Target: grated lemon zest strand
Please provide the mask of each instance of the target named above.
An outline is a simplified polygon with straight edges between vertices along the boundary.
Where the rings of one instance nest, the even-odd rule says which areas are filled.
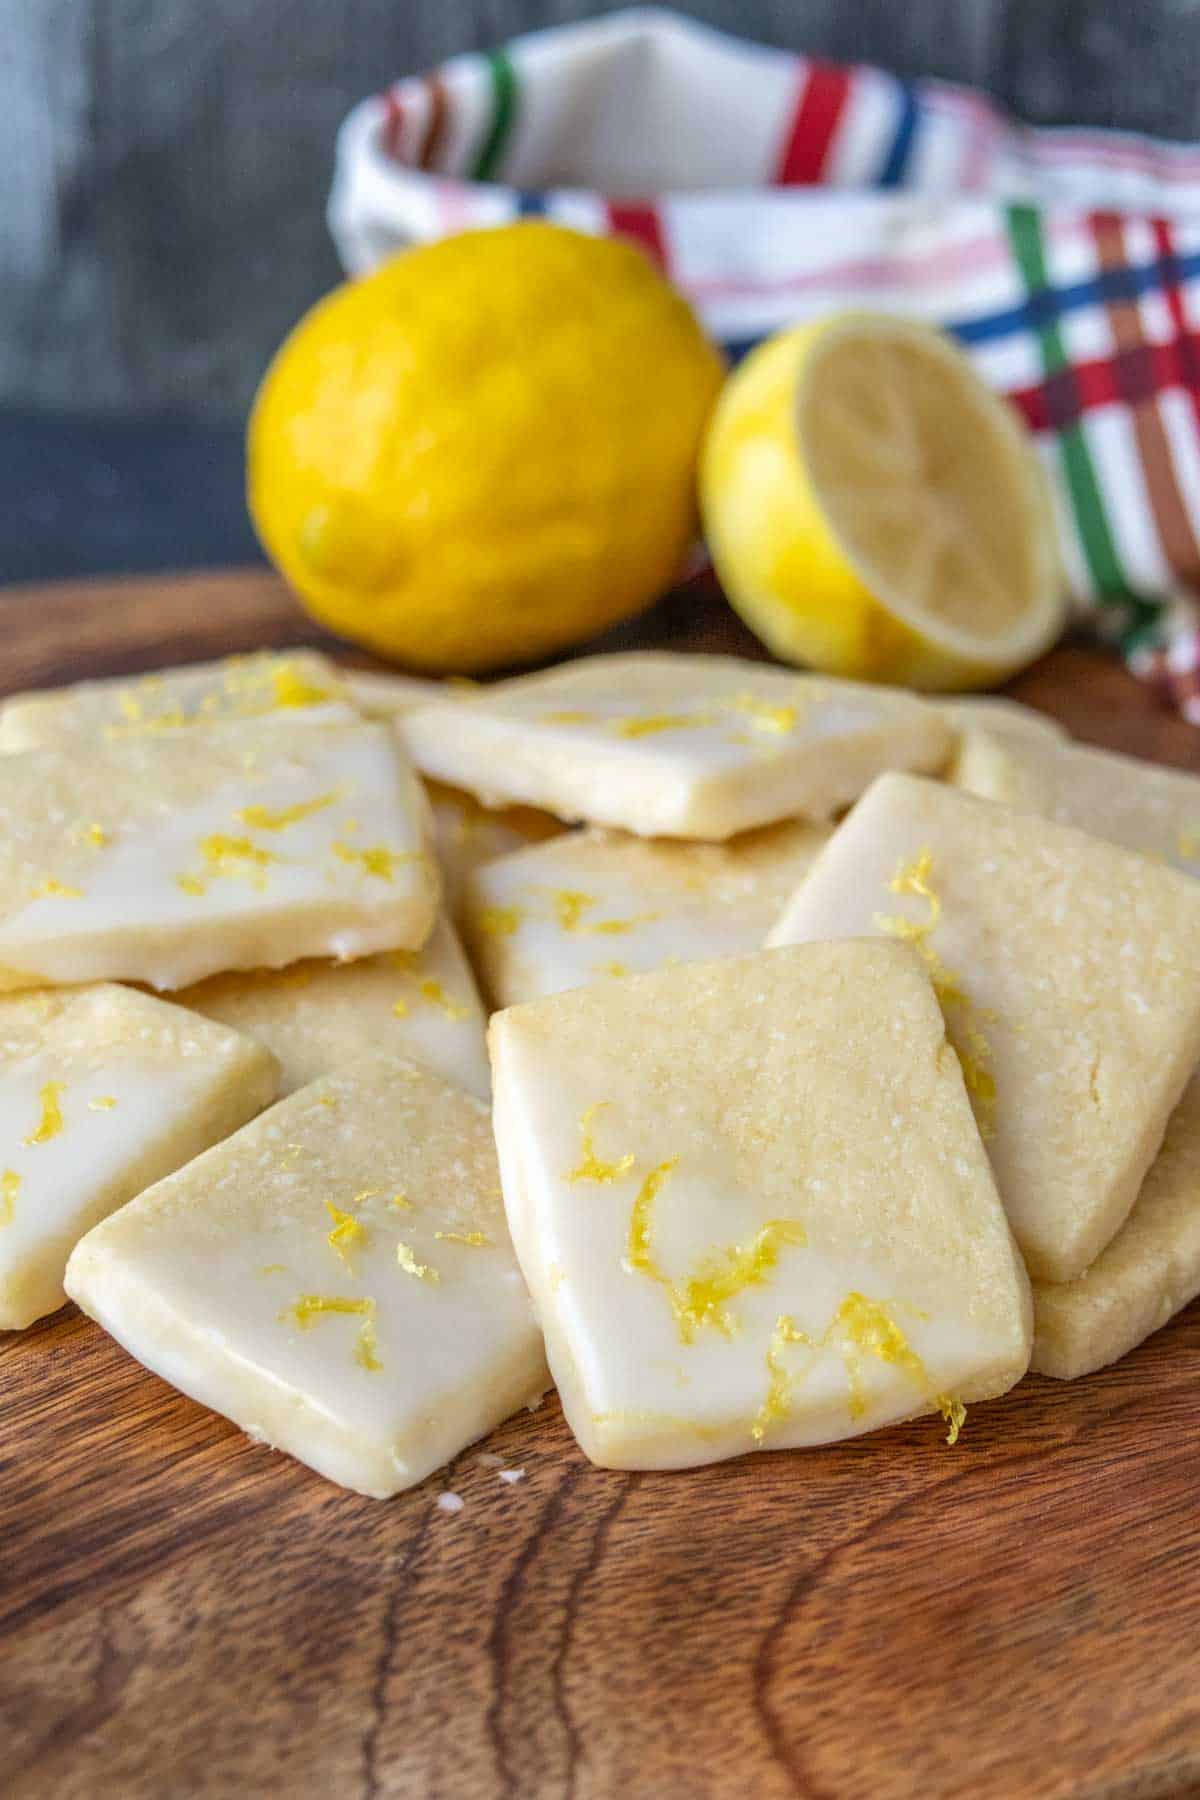
[[[581,1159],[578,1166],[566,1174],[565,1179],[571,1182],[589,1181],[604,1184],[614,1182],[624,1177],[633,1167],[634,1159],[632,1154],[627,1154],[614,1162],[606,1162],[596,1154],[593,1124],[595,1117],[608,1106],[608,1102],[597,1102],[588,1107],[580,1118],[579,1124],[581,1135]]]
[[[397,1261],[401,1269],[408,1274],[434,1285],[440,1283],[440,1275],[436,1269],[419,1261],[411,1247],[402,1241],[397,1243]]]
[[[241,823],[254,830],[265,831],[281,831],[326,809],[335,802],[336,796],[332,791],[308,801],[302,801],[281,809],[272,809],[259,805],[252,805],[238,810],[235,816]]]
[[[45,1143],[58,1136],[64,1130],[64,1121],[61,1109],[61,1096],[66,1090],[66,1084],[59,1081],[49,1081],[42,1086],[39,1093],[41,1112],[40,1122],[33,1132],[24,1139],[25,1145],[30,1146]]]

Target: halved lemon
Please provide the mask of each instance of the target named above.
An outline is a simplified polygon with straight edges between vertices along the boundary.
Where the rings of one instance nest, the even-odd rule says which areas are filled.
[[[1014,411],[984,385],[952,341],[929,326],[885,316],[847,312],[780,334],[757,348],[729,379],[714,412],[701,459],[701,503],[710,554],[731,603],[775,655],[838,675],[943,691],[993,685],[1036,658],[1060,633],[1065,613],[1064,583],[1048,493],[1031,441]]]

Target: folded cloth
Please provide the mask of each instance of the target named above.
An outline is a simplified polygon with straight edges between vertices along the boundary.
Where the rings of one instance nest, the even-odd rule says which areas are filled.
[[[748,44],[660,10],[638,9],[526,36],[486,55],[466,55],[358,105],[340,131],[329,221],[346,269],[359,274],[404,246],[459,230],[539,214],[588,231],[632,236],[662,267],[734,359],[777,328],[833,308],[870,307],[912,314],[946,326],[964,346],[983,378],[1009,398],[1030,425],[1051,478],[1070,586],[1082,614],[1197,724],[1200,720],[1200,149],[1129,134],[1017,125],[982,95],[938,82],[904,83],[874,68],[838,66]]]

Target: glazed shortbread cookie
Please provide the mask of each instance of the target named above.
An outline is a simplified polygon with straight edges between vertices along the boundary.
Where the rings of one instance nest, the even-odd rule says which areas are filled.
[[[225,969],[280,966],[306,956],[356,957],[390,947],[419,947],[434,925],[439,875],[427,841],[427,801],[384,726],[360,723],[319,725],[250,721],[191,734],[175,731],[70,750],[28,752],[0,758],[0,987],[78,983],[107,978],[134,980],[169,990]]]
[[[370,716],[389,719],[418,705],[453,696],[455,692],[445,682],[393,673],[348,669],[342,672],[347,688],[359,709]]]
[[[1095,1259],[1123,1224],[1161,1142],[1166,1122],[1200,1056],[1200,888],[1164,867],[1064,827],[916,778],[891,774],[880,779],[833,837],[772,934],[772,943],[808,942],[872,933],[900,938],[914,946],[934,979],[1013,1227],[1033,1276],[1058,1282],[1074,1279]]]
[[[70,1251],[82,1235],[133,1196],[240,1126],[273,1099],[276,1083],[275,1059],[257,1043],[147,995],[108,985],[0,999],[0,1328],[23,1327],[64,1304],[63,1274]]]
[[[0,752],[69,746],[96,741],[118,742],[185,728],[259,717],[330,721],[354,716],[350,693],[338,670],[318,652],[299,650],[286,653],[263,652],[213,663],[172,668],[139,677],[90,681],[52,690],[17,695],[0,705]]]
[[[459,920],[472,872],[493,860],[563,833],[563,823],[548,813],[524,805],[489,810],[467,792],[430,781],[425,784],[432,810],[434,841],[441,870],[446,907]]]
[[[750,833],[720,845],[656,842],[599,830],[565,833],[550,842],[489,863],[475,872],[464,909],[464,925],[480,975],[496,1004],[506,1007],[604,978],[652,969],[669,963],[709,960],[759,949],[781,909],[830,835],[830,827],[791,822]]]
[[[432,809],[435,845],[441,867],[446,905],[453,917],[458,915],[466,881],[474,869],[485,862],[561,832],[563,824],[551,814],[523,806],[488,808],[465,790],[431,780],[426,785]],[[440,700],[454,701],[474,688],[414,677],[349,670],[346,680],[357,704],[369,715],[393,721],[419,704]]]
[[[1036,813],[1164,861],[1194,876],[1200,876],[1200,777],[1121,755],[1070,744],[1057,745],[999,737],[990,726],[986,731],[971,731],[964,737],[951,775],[955,786]]]
[[[474,979],[452,927],[443,918],[421,950],[388,952],[349,963],[305,961],[281,970],[223,974],[177,993],[175,1001],[260,1039],[280,1062],[280,1095],[286,1095],[371,1049],[408,1057],[484,1099],[491,1093],[484,1018]]]
[[[543,1391],[547,1383],[542,1344],[507,1234],[487,1110],[479,1101],[414,1064],[383,1055],[359,1060],[300,1091],[99,1226],[76,1247],[67,1272],[68,1292],[143,1363],[196,1399],[229,1416],[255,1438],[291,1453],[334,1481],[379,1498],[411,1485]]]
[[[1060,1379],[1074,1379],[1117,1360],[1162,1326],[1200,1292],[1200,1075],[1192,1079],[1168,1124],[1165,1140],[1126,1223],[1087,1271],[1076,1280],[1065,1284],[1034,1283],[1035,1335],[1032,1368]]]
[[[778,668],[728,657],[636,654],[586,658],[539,675],[496,684],[462,700],[444,701],[402,714],[396,724],[422,773],[467,789],[489,804],[524,802],[568,819],[582,819],[646,835],[720,840],[759,825],[798,815],[822,821],[856,798],[880,770],[891,767],[936,770],[949,756],[954,734],[939,712],[909,694],[784,672]]]
[[[1062,743],[1069,741],[1069,734],[1059,722],[1048,715],[1016,701],[998,695],[972,695],[941,703],[940,709],[957,733],[983,729],[1006,741],[1014,739],[1019,742]]]
[[[828,1442],[938,1409],[956,1434],[964,1402],[1004,1392],[1027,1368],[1031,1333],[1030,1294],[935,999],[919,960],[904,946],[857,943],[774,951],[596,985],[495,1015],[491,1024],[496,1130],[508,1217],[570,1425],[592,1461],[617,1468],[678,1468],[761,1449]]]

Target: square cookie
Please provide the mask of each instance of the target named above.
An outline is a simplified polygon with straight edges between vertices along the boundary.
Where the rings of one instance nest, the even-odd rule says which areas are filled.
[[[342,672],[345,683],[355,704],[367,715],[387,720],[418,705],[454,696],[457,691],[441,681],[389,672],[351,668]]]
[[[952,773],[953,783],[964,790],[1050,818],[1163,861],[1195,877],[1200,877],[1200,777],[1126,756],[1072,744],[1050,744],[999,736],[990,725],[987,730],[969,732],[963,739]]]
[[[1117,1360],[1162,1326],[1200,1292],[1200,1076],[1194,1076],[1169,1121],[1163,1146],[1150,1170],[1126,1223],[1084,1274],[1069,1284],[1034,1283],[1035,1337],[1031,1367],[1058,1379],[1075,1379]]]
[[[498,858],[564,833],[563,823],[550,814],[530,807],[514,806],[496,809],[485,807],[468,792],[433,781],[425,782],[433,818],[433,837],[441,872],[446,908],[460,921],[470,879],[475,870]]]
[[[490,862],[475,872],[464,908],[464,928],[483,981],[496,1005],[508,1006],[606,978],[649,970],[669,963],[703,961],[759,949],[782,908],[831,834],[827,826],[788,821],[716,845],[653,841],[596,829],[561,834],[550,842]]]
[[[259,1043],[156,999],[112,984],[4,998],[0,1008],[0,1329],[22,1328],[65,1303],[64,1269],[75,1242],[104,1217],[252,1117],[275,1097],[275,1059]]]
[[[137,677],[94,680],[51,690],[19,694],[0,704],[0,752],[67,747],[96,740],[116,742],[187,728],[261,717],[330,721],[354,716],[350,692],[337,668],[317,651],[298,650],[284,653],[264,652],[217,662],[170,668]]]
[[[1060,744],[1069,742],[1069,734],[1061,723],[1047,714],[1001,695],[967,695],[941,704],[941,710],[955,731],[961,734],[976,730],[985,730],[1006,741]]]
[[[349,963],[315,960],[296,963],[282,970],[222,974],[175,994],[177,1002],[253,1036],[268,1046],[279,1061],[281,1098],[371,1049],[407,1056],[485,1100],[490,1096],[490,1075],[485,1038],[485,1020],[474,979],[452,926],[442,918],[421,950],[386,952]]]
[[[892,767],[937,770],[952,752],[953,732],[939,712],[910,694],[803,675],[732,657],[672,654],[634,654],[585,658],[538,675],[500,683],[464,698],[416,708],[399,716],[396,724],[422,773],[469,790],[490,804],[524,802],[568,820],[582,819],[643,835],[720,840],[760,825],[796,815],[822,821],[856,798],[880,770]]]
[[[247,721],[195,733],[174,731],[64,750],[29,751],[0,758],[0,988],[122,979],[171,990],[224,969],[275,967],[309,956],[357,957],[390,947],[418,947],[433,928],[440,884],[428,841],[428,802],[384,725]]]
[[[541,1339],[507,1234],[488,1114],[482,1103],[412,1063],[380,1054],[357,1060],[295,1094],[97,1227],[76,1247],[67,1272],[67,1291],[140,1361],[192,1397],[231,1418],[254,1438],[291,1453],[333,1481],[380,1499],[414,1484],[545,1389],[547,1381]]]
[[[1031,1274],[1044,1280],[1071,1281],[1088,1267],[1123,1224],[1161,1142],[1166,1123],[1200,1055],[1200,888],[1171,870],[1060,825],[909,776],[889,775],[879,780],[838,830],[772,933],[772,943],[794,943],[870,934],[897,937],[915,947],[934,981],[990,1153],[1002,1197]]]
[[[956,1434],[964,1402],[1005,1392],[1027,1368],[1032,1321],[1028,1287],[929,981],[913,953],[901,945],[854,943],[781,950],[601,983],[497,1014],[491,1023],[496,1135],[510,1226],[569,1422],[589,1458],[607,1467],[680,1468],[752,1451],[828,1442],[938,1409]]]

